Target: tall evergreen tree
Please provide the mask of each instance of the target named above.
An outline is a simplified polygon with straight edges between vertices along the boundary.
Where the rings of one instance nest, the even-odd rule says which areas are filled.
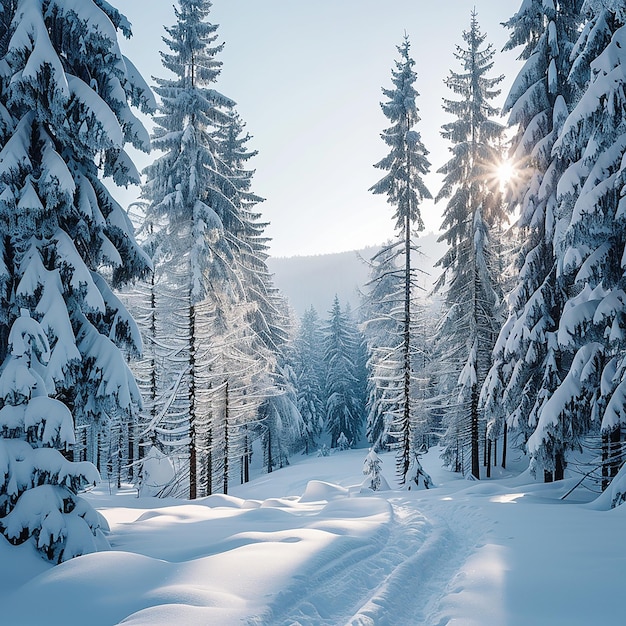
[[[100,456],[109,446],[110,423],[130,419],[140,395],[119,348],[138,353],[141,343],[137,327],[110,288],[147,273],[151,262],[135,242],[130,221],[103,183],[105,177],[120,185],[139,182],[139,175],[124,148],[127,143],[146,151],[150,145],[147,133],[131,109],[131,104],[149,112],[155,105],[151,92],[131,62],[121,54],[117,39],[119,31],[130,37],[130,27],[126,19],[105,1],[89,0],[79,3],[54,0],[45,3],[27,1],[1,3],[0,54],[3,70],[0,79],[1,142],[0,161],[0,222],[3,259],[0,282],[1,300],[0,358],[7,356],[7,333],[20,308],[27,309],[43,328],[52,349],[48,369],[55,395],[71,409],[76,425],[85,431],[83,456],[103,467]]]
[[[304,447],[306,455],[316,448],[319,437],[322,433],[325,421],[325,398],[323,393],[325,381],[323,358],[323,336],[319,317],[312,305],[303,315],[294,345],[294,368],[297,379],[297,403],[304,425]]]
[[[267,264],[269,239],[265,234],[266,223],[262,221],[262,216],[255,207],[263,200],[251,191],[252,178],[254,170],[246,169],[247,162],[258,153],[245,147],[252,137],[245,130],[245,125],[238,113],[231,109],[231,116],[226,124],[216,131],[221,162],[225,168],[228,184],[224,191],[233,204],[234,210],[225,223],[225,234],[233,251],[237,269],[247,301],[254,304],[250,309],[247,317],[253,329],[266,346],[276,353],[287,341],[289,323],[284,313],[282,300],[273,284]]]
[[[207,21],[212,2],[205,0],[181,0],[176,24],[167,30],[166,42],[172,53],[162,55],[164,66],[175,74],[175,80],[158,80],[157,94],[161,96],[161,105],[153,142],[166,153],[148,168],[144,195],[150,202],[149,220],[165,226],[160,235],[160,256],[156,262],[159,290],[157,307],[168,342],[162,349],[166,370],[161,377],[166,387],[161,399],[169,408],[163,415],[170,433],[181,430],[179,420],[189,418],[188,441],[189,493],[193,498],[201,490],[210,494],[213,481],[227,486],[228,476],[216,459],[227,460],[221,451],[227,427],[220,416],[226,415],[219,390],[227,379],[230,411],[235,411],[238,390],[246,389],[248,401],[240,403],[237,432],[245,431],[246,446],[251,446],[251,436],[263,436],[268,415],[282,407],[288,412],[277,421],[290,422],[292,407],[284,402],[283,391],[288,385],[283,376],[284,350],[287,337],[287,316],[266,264],[268,241],[256,205],[262,200],[251,191],[252,172],[246,164],[256,153],[245,147],[251,136],[244,133],[244,124],[234,109],[234,102],[212,89],[222,66],[216,58],[223,46],[216,44],[217,27]],[[238,374],[232,363],[245,361]],[[172,437],[172,448],[184,440]],[[241,458],[249,459],[251,448]]]
[[[579,33],[582,1],[561,2],[530,0],[523,3],[519,11],[505,24],[512,30],[506,49],[523,46],[520,56],[525,62],[505,101],[504,112],[509,114],[509,124],[517,130],[512,143],[512,158],[519,171],[526,175],[512,192],[512,207],[519,207],[520,216],[517,223],[524,243],[518,261],[519,277],[509,300],[509,317],[500,332],[494,351],[494,361],[483,389],[483,401],[491,419],[497,422],[505,420],[527,440],[537,425],[541,412],[565,376],[567,365],[563,360],[556,336],[564,302],[562,287],[557,271],[556,252],[560,248],[568,217],[560,214],[557,198],[557,185],[569,162],[552,149],[578,93],[575,83],[570,80],[573,47]],[[546,480],[563,477],[565,463],[565,451],[561,441],[556,441],[543,465]]]
[[[366,415],[368,384],[368,372],[367,363],[368,359],[367,348],[364,336],[355,313],[352,309],[350,303],[346,303],[345,314],[349,332],[351,336],[352,353],[351,358],[354,364],[354,370],[357,381],[355,392],[358,405],[358,412],[362,419]]]
[[[225,233],[232,251],[236,270],[246,307],[245,319],[249,326],[248,334],[254,337],[249,345],[249,357],[258,360],[257,369],[265,371],[266,376],[258,378],[254,394],[258,397],[264,397],[260,408],[265,416],[276,414],[276,419],[263,418],[259,421],[261,437],[267,442],[271,441],[278,446],[273,455],[266,446],[266,456],[283,463],[300,440],[301,418],[294,406],[295,382],[288,364],[290,360],[287,343],[290,324],[284,300],[275,287],[267,265],[268,251],[268,239],[264,232],[266,226],[255,206],[263,200],[251,192],[252,170],[246,169],[246,164],[256,153],[245,148],[251,136],[244,132],[245,125],[237,113],[232,110],[232,116],[228,124],[218,132],[221,161],[225,167],[231,185],[224,191],[236,210],[225,223]],[[279,427],[273,437],[268,436],[267,428]]]
[[[325,388],[326,404],[326,428],[331,437],[331,447],[335,448],[342,433],[350,444],[355,443],[360,439],[362,423],[361,405],[359,399],[359,384],[354,357],[355,352],[354,339],[346,314],[342,309],[336,295],[324,330],[324,359],[326,374]]]
[[[157,365],[161,356],[160,341],[161,329],[158,328],[157,307],[157,287],[154,268],[145,279],[137,281],[119,290],[120,297],[136,322],[140,330],[143,342],[143,350],[141,356],[130,360],[129,365],[136,379],[143,401],[138,414],[136,427],[128,442],[128,466],[131,470],[130,481],[137,482],[144,466],[140,462],[150,446],[159,444],[155,429],[158,412],[162,404],[159,395],[162,391],[161,372]],[[129,207],[128,215],[137,227],[137,238],[151,260],[158,258],[159,240],[160,230],[146,216],[147,205],[142,202],[136,202]],[[162,455],[161,449],[153,454]]]
[[[415,285],[415,269],[412,264],[411,253],[413,246],[412,235],[413,229],[422,230],[424,226],[419,207],[423,199],[432,197],[421,178],[428,172],[430,164],[427,158],[427,152],[415,127],[420,120],[416,104],[417,92],[414,87],[417,76],[413,69],[415,62],[410,56],[410,44],[406,34],[402,45],[397,48],[401,59],[395,62],[395,68],[392,72],[393,89],[383,88],[383,93],[388,100],[381,104],[382,112],[393,124],[380,135],[391,151],[375,167],[388,172],[370,190],[374,193],[387,195],[387,200],[395,209],[394,216],[398,238],[402,243],[397,252],[402,256],[403,266],[400,371],[402,381],[396,429],[399,434],[397,464],[397,469],[401,482],[405,481],[411,463],[413,443],[412,384],[412,304]]]
[[[161,273],[163,309],[173,312],[167,323],[179,337],[172,342],[169,380],[182,391],[177,412],[189,415],[189,496],[194,499],[199,491],[197,474],[199,447],[206,444],[209,415],[208,397],[197,392],[210,387],[208,348],[209,337],[224,330],[227,322],[219,316],[229,310],[231,301],[241,296],[231,248],[224,226],[237,215],[227,168],[220,160],[218,130],[230,123],[230,109],[234,103],[211,87],[219,75],[222,63],[215,58],[223,46],[217,43],[217,26],[206,21],[212,4],[209,0],[180,0],[179,7],[174,9],[177,20],[174,26],[165,29],[169,36],[164,40],[171,52],[162,54],[163,66],[174,74],[174,79],[158,79],[156,91],[161,99],[152,144],[165,153],[146,169],[147,180],[142,193],[150,203],[149,216],[154,222],[165,220],[166,231],[163,237],[163,258],[159,260],[157,271]],[[176,374],[185,371],[184,382]]]
[[[390,438],[389,423],[398,408],[400,362],[397,358],[397,347],[402,328],[399,305],[403,302],[402,278],[403,272],[396,263],[399,243],[388,242],[369,261],[369,280],[362,298],[361,309],[364,317],[363,330],[366,340],[368,352],[368,378],[367,423],[366,436],[375,451],[383,449],[391,443]]]
[[[443,272],[436,285],[435,290],[445,290],[445,306],[447,311],[439,330],[437,361],[446,364],[449,390],[459,399],[450,407],[444,439],[444,461],[456,468],[460,466],[459,452],[469,448],[470,472],[476,478],[480,478],[479,427],[482,417],[479,410],[479,393],[489,367],[498,321],[498,308],[502,299],[492,257],[490,231],[494,224],[503,220],[498,182],[490,174],[500,161],[499,146],[503,127],[493,119],[499,112],[490,102],[501,93],[496,88],[503,76],[490,78],[495,51],[491,45],[485,45],[486,34],[481,33],[476,13],[472,11],[470,29],[463,32],[465,47],[458,46],[455,55],[462,67],[461,73],[452,71],[445,83],[458,96],[458,100],[444,100],[444,110],[456,118],[443,126],[442,135],[452,143],[452,158],[438,171],[444,175],[444,183],[435,201],[449,199],[444,212],[440,241],[448,242],[449,249],[438,263]]]
[[[360,308],[364,321],[361,325],[367,348],[367,395],[366,408],[368,441],[375,449],[393,446],[401,432],[397,428],[401,421],[401,404],[398,399],[402,396],[403,382],[402,337],[404,313],[404,284],[405,270],[399,262],[402,258],[404,242],[400,239],[386,243],[370,260],[370,279],[365,287]],[[427,368],[429,362],[428,333],[428,322],[424,302],[420,301],[420,291],[417,287],[417,276],[414,276],[411,328],[411,368],[412,436],[414,449],[420,449],[429,445],[430,413],[425,397]],[[412,254],[419,251],[412,245]]]
[[[601,430],[603,439],[603,487],[616,474],[623,459],[620,443],[621,425],[625,421],[624,400],[626,364],[624,360],[625,305],[626,301],[623,251],[626,244],[626,226],[622,199],[626,173],[622,162],[626,151],[626,55],[623,47],[626,42],[625,9],[622,2],[597,3],[586,1],[582,8],[587,21],[575,47],[570,78],[581,90],[582,96],[565,121],[552,151],[569,164],[560,179],[557,194],[559,214],[564,225],[557,246],[557,274],[566,300],[558,324],[557,339],[563,362],[569,365],[564,378],[538,415],[536,427],[528,443],[534,467],[551,469],[554,448],[578,449],[589,430]]]
[[[3,468],[3,532],[15,543],[34,535],[44,555],[56,562],[93,549],[84,541],[98,526],[97,516],[74,496],[82,484],[98,475],[90,464],[72,465],[60,457],[59,448],[107,467],[101,456],[111,445],[112,424],[121,432],[141,399],[121,350],[137,353],[142,345],[135,323],[110,288],[147,273],[151,263],[135,242],[130,221],[102,181],[109,177],[117,186],[139,182],[139,175],[125,150],[126,143],[147,151],[149,144],[147,133],[132,111],[131,105],[148,112],[155,106],[152,94],[131,62],[119,52],[118,31],[130,37],[130,25],[121,14],[104,1],[71,2],[54,0],[44,3],[25,0],[0,4],[0,119],[0,243],[0,359],[4,361],[1,404],[5,418],[13,412],[14,426],[2,428]],[[73,426],[81,428],[83,449],[74,448]]]
[[[272,471],[274,467],[283,467],[288,464],[289,455],[303,449],[304,424],[297,405],[297,381],[295,373],[285,352],[280,352],[275,367],[272,368],[263,400],[259,408],[258,417],[264,454],[264,461],[268,472]]]

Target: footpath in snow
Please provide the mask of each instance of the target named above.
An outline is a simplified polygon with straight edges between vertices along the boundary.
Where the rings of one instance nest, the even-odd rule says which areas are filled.
[[[231,496],[216,495],[193,502],[139,498],[130,490],[110,496],[104,484],[88,498],[109,520],[111,551],[80,557],[53,568],[45,563],[27,545],[16,548],[0,542],[0,598],[3,608],[2,625],[109,626],[120,623],[134,625],[309,625],[470,626],[607,626],[623,624],[622,591],[626,546],[622,540],[626,507],[602,512],[580,488],[564,501],[559,499],[574,484],[572,479],[550,485],[536,484],[528,474],[472,483],[441,469],[436,450],[425,457],[424,465],[438,486],[432,490],[371,492],[360,488],[365,450],[355,450],[319,458],[302,458],[291,466],[234,489]],[[384,455],[383,472],[388,480],[394,476],[393,455]]]

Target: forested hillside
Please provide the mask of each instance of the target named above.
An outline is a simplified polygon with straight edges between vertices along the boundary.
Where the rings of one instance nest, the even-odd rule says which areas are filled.
[[[367,262],[379,248],[374,246],[360,250],[312,256],[272,257],[268,258],[268,266],[273,275],[275,284],[285,296],[296,314],[301,317],[309,306],[313,306],[319,313],[324,314],[330,309],[334,296],[337,295],[342,303],[350,304],[354,310],[360,305],[360,295],[369,279],[369,272]],[[416,257],[416,264],[424,273],[420,275],[420,286],[424,288],[423,295],[428,296],[440,271],[433,266],[443,254],[446,245],[438,241],[438,235],[431,233],[420,235],[417,242],[420,252]]]

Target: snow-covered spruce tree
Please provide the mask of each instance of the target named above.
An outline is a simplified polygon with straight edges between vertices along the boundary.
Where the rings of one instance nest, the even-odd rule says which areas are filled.
[[[591,430],[603,433],[603,488],[615,476],[624,459],[620,443],[621,425],[625,420],[624,402],[626,388],[625,377],[626,283],[624,278],[626,233],[626,216],[623,196],[626,176],[623,159],[626,152],[626,8],[623,2],[586,2],[582,8],[587,21],[575,47],[570,78],[582,91],[582,96],[564,123],[552,151],[570,164],[561,177],[557,192],[559,215],[563,225],[557,247],[557,276],[567,299],[558,324],[557,339],[563,362],[570,363],[565,377],[539,414],[535,430],[527,443],[536,468],[551,468],[553,451],[558,445],[566,450],[579,448],[585,435]]]
[[[361,326],[367,347],[367,401],[366,406],[367,426],[366,433],[368,440],[375,450],[388,449],[397,439],[397,427],[401,420],[400,405],[398,401],[402,394],[403,384],[402,352],[403,344],[402,338],[404,310],[404,269],[399,263],[403,258],[404,240],[399,239],[386,243],[369,261],[370,279],[365,286],[360,309],[364,321]],[[417,296],[419,289],[415,288],[413,292],[414,300],[411,306],[411,400],[414,404],[412,411],[414,418],[412,429],[413,444],[417,451],[429,446],[430,417],[431,411],[426,405],[426,371],[429,361],[429,351],[426,335],[428,323],[423,304]],[[412,254],[419,251],[412,245]]]
[[[349,302],[345,308],[345,315],[348,325],[348,330],[351,337],[351,343],[353,351],[350,357],[354,365],[354,371],[357,382],[355,391],[359,415],[361,415],[363,420],[366,413],[368,384],[368,371],[367,364],[368,358],[366,342],[357,318]]]
[[[354,360],[355,349],[354,340],[346,314],[342,309],[336,295],[324,329],[324,361],[326,373],[325,389],[326,403],[326,414],[325,427],[331,438],[331,448],[335,448],[342,433],[351,445],[359,440],[362,426],[362,416],[359,397],[360,385],[357,375]]]
[[[183,0],[176,11],[177,23],[167,31],[170,54],[163,54],[163,65],[177,76],[172,80],[160,80],[156,90],[162,101],[153,143],[166,153],[147,169],[148,180],[143,194],[151,203],[151,214],[167,222],[161,237],[163,256],[157,261],[161,322],[168,330],[169,353],[164,360],[168,370],[162,377],[165,384],[164,403],[175,400],[162,416],[174,449],[185,441],[173,436],[185,414],[190,415],[188,443],[189,493],[198,495],[198,470],[201,477],[200,491],[211,493],[214,480],[226,486],[228,477],[212,476],[213,469],[223,473],[215,459],[224,459],[222,442],[226,424],[219,422],[224,406],[215,390],[227,379],[232,409],[236,390],[247,388],[245,439],[251,447],[251,437],[263,435],[267,420],[255,411],[266,398],[270,404],[283,393],[282,352],[287,338],[285,313],[267,268],[267,241],[256,205],[262,200],[250,191],[253,172],[245,167],[256,152],[245,149],[249,138],[231,100],[212,89],[222,64],[215,58],[223,46],[215,44],[217,27],[207,22],[212,2]],[[239,381],[231,366],[233,354],[247,353],[247,361]],[[244,466],[250,455],[250,450],[242,456]],[[233,341],[242,342],[237,349]]]
[[[275,288],[267,264],[269,239],[264,233],[267,224],[261,221],[261,215],[255,208],[262,199],[251,192],[253,170],[246,169],[246,164],[257,152],[245,149],[251,135],[244,133],[245,124],[233,109],[231,119],[218,133],[221,163],[225,166],[230,186],[224,190],[236,210],[224,220],[225,232],[234,256],[235,265],[247,306],[245,319],[256,339],[249,345],[249,355],[258,361],[257,368],[265,371],[265,376],[257,378],[256,397],[263,399],[259,408],[265,417],[249,415],[250,423],[245,432],[263,438],[267,467],[277,462],[281,467],[302,440],[302,423],[294,402],[296,391],[296,375],[288,365],[292,359],[287,342],[291,324],[284,299]],[[251,456],[251,448],[243,457]],[[278,428],[273,435],[268,430]]]
[[[370,190],[374,193],[387,195],[387,201],[393,206],[398,240],[402,242],[397,251],[402,263],[402,306],[399,369],[397,373],[402,379],[394,428],[398,438],[397,472],[403,485],[410,465],[413,442],[413,423],[415,416],[412,410],[412,308],[413,294],[416,287],[415,272],[411,257],[413,229],[420,230],[424,227],[419,207],[423,199],[432,197],[421,178],[428,172],[430,164],[427,158],[427,152],[415,127],[420,120],[416,104],[417,92],[414,87],[416,75],[413,69],[415,62],[410,56],[410,43],[407,35],[399,48],[400,60],[395,62],[396,69],[392,71],[393,89],[383,88],[383,93],[388,100],[381,104],[382,111],[392,124],[380,135],[390,149],[389,154],[374,166],[387,172]]]
[[[294,369],[297,383],[297,405],[303,420],[304,428],[304,451],[307,455],[316,450],[319,437],[323,431],[325,420],[325,399],[323,393],[325,378],[322,347],[323,337],[319,316],[312,305],[303,315],[294,344]]]
[[[225,326],[219,318],[221,312],[230,310],[230,304],[241,295],[231,250],[224,225],[236,210],[230,196],[224,192],[231,187],[226,167],[219,159],[217,131],[230,122],[229,110],[235,103],[210,87],[219,75],[222,63],[215,58],[223,46],[215,44],[217,27],[207,21],[211,6],[210,0],[181,0],[175,9],[176,23],[165,30],[169,36],[163,39],[171,52],[161,54],[164,67],[175,76],[171,79],[157,79],[156,93],[161,97],[152,144],[165,153],[147,168],[143,196],[150,204],[148,214],[155,223],[165,219],[165,232],[161,238],[163,255],[156,268],[161,291],[159,309],[170,314],[161,322],[170,328],[170,356],[163,376],[169,386],[166,397],[177,398],[169,431],[181,430],[176,418],[188,419],[188,473],[189,497],[193,499],[198,494],[197,459],[199,442],[206,440],[210,408],[204,401],[199,407],[197,390],[209,388],[209,360],[199,357],[207,354],[208,341]],[[214,319],[207,318],[214,312]]]
[[[382,461],[374,449],[371,448],[364,462],[363,469],[363,473],[366,477],[363,483],[363,486],[374,491],[385,490],[390,489],[382,473]]]
[[[579,33],[582,0],[556,3],[551,0],[530,0],[524,2],[518,12],[505,24],[512,30],[507,49],[523,46],[520,56],[525,62],[507,97],[503,110],[509,113],[509,124],[517,130],[512,141],[512,157],[521,179],[512,191],[511,208],[519,207],[518,226],[523,243],[518,262],[519,272],[517,283],[509,298],[509,315],[499,334],[494,350],[493,363],[482,391],[482,398],[487,414],[497,430],[505,418],[508,426],[517,430],[525,442],[536,427],[543,408],[565,376],[568,366],[563,360],[556,336],[564,301],[556,260],[568,218],[558,213],[557,184],[569,163],[552,150],[563,124],[577,97],[578,89],[570,79],[572,50]],[[562,478],[565,464],[564,442],[556,439],[543,465],[545,479]]]
[[[369,261],[369,280],[362,295],[361,309],[364,320],[362,327],[368,350],[368,387],[366,436],[374,451],[383,450],[390,444],[389,421],[397,411],[399,391],[402,382],[398,375],[401,366],[396,354],[402,327],[399,312],[403,310],[403,292],[402,288],[403,270],[397,266],[398,248],[402,243],[389,241]]]
[[[240,274],[246,300],[253,304],[247,315],[251,327],[267,347],[276,352],[282,348],[287,340],[289,323],[284,312],[284,304],[273,283],[267,264],[269,239],[265,234],[266,223],[262,221],[262,216],[255,207],[263,200],[251,191],[252,178],[254,170],[246,169],[246,163],[258,153],[245,147],[252,136],[244,132],[245,126],[238,113],[233,110],[227,124],[218,129],[217,136],[221,163],[225,166],[229,185],[223,191],[230,198],[235,210],[224,219],[225,234],[234,253],[238,273]]]
[[[107,529],[106,522],[87,502],[76,495],[88,483],[94,484],[100,479],[95,466],[88,462],[71,462],[62,455],[75,443],[72,414],[64,403],[48,396],[55,389],[48,366],[51,356],[48,340],[40,324],[24,308],[13,324],[8,339],[8,353],[2,366],[0,377],[0,532],[15,546],[31,539],[43,557],[56,563],[106,547],[107,543],[100,529]]]
[[[446,312],[439,328],[434,361],[447,365],[442,386],[454,398],[445,417],[446,431],[443,440],[444,450],[442,455],[445,463],[457,469],[461,466],[460,454],[469,462],[471,475],[480,479],[480,435],[482,416],[479,407],[479,393],[490,365],[490,358],[499,324],[499,308],[502,301],[491,250],[490,230],[502,217],[499,183],[491,174],[500,162],[499,145],[503,127],[493,119],[499,112],[490,102],[501,93],[496,89],[503,76],[490,78],[495,51],[490,44],[485,45],[486,34],[481,33],[476,13],[472,11],[470,29],[463,32],[464,46],[457,46],[455,56],[462,66],[461,72],[451,71],[445,83],[459,99],[444,101],[444,110],[456,118],[443,126],[442,136],[451,142],[451,158],[439,171],[445,178],[436,200],[448,199],[443,216],[441,241],[446,241],[450,248],[437,264],[443,271],[434,289],[443,292]]]
[[[103,0],[68,1],[60,0],[2,2],[0,25],[0,108],[2,120],[0,134],[0,227],[2,234],[0,360],[7,355],[7,330],[23,306],[40,322],[52,348],[48,369],[55,396],[67,405],[82,433],[78,455],[104,466],[102,456],[110,445],[109,430],[112,420],[118,420],[118,429],[132,414],[140,395],[119,348],[137,353],[141,345],[138,330],[103,276],[115,287],[148,271],[151,262],[135,242],[129,219],[101,181],[106,177],[119,186],[139,182],[139,175],[124,149],[127,142],[145,151],[149,146],[147,133],[129,107],[136,106],[146,111],[154,109],[153,96],[130,61],[121,54],[118,44],[118,31],[130,37],[130,27],[125,18]]]

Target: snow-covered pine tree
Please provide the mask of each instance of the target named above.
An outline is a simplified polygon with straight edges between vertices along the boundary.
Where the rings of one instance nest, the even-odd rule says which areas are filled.
[[[248,133],[244,133],[245,125],[237,112],[231,111],[232,115],[226,125],[218,129],[217,136],[221,162],[226,168],[225,172],[231,185],[223,191],[231,199],[235,210],[224,223],[226,236],[234,253],[246,300],[253,304],[247,315],[250,324],[263,343],[274,352],[279,351],[287,340],[289,323],[284,312],[284,304],[272,282],[272,278],[267,265],[269,239],[264,232],[267,225],[255,206],[263,200],[251,191],[252,178],[254,170],[245,169],[247,162],[256,155],[256,151],[246,149],[246,145],[251,138]]]
[[[325,379],[322,344],[323,340],[321,325],[317,311],[312,306],[303,314],[294,344],[294,367],[297,383],[297,403],[304,425],[304,453],[309,454],[317,449],[318,438],[323,431],[325,420],[325,398],[323,394]]]
[[[132,63],[119,52],[118,31],[130,37],[130,26],[123,16],[103,0],[86,0],[82,2],[25,0],[1,3],[0,38],[0,109],[2,121],[0,155],[0,220],[3,260],[0,270],[2,326],[0,333],[0,360],[7,355],[7,330],[23,306],[40,322],[52,347],[48,371],[57,396],[71,409],[77,427],[84,429],[82,457],[96,462],[102,469],[101,454],[109,447],[109,428],[113,419],[120,425],[133,414],[133,405],[140,402],[138,391],[119,348],[138,353],[141,342],[136,326],[103,277],[115,286],[147,273],[151,262],[135,242],[129,218],[101,181],[106,177],[119,186],[139,182],[139,175],[124,148],[127,143],[146,151],[150,143],[147,133],[130,108],[136,106],[147,112],[155,108],[152,94]]]
[[[165,153],[146,169],[147,178],[142,194],[150,204],[148,214],[153,222],[166,221],[165,232],[161,238],[163,255],[156,268],[162,293],[159,309],[170,313],[168,320],[162,320],[171,329],[167,335],[171,340],[169,367],[164,377],[171,387],[166,397],[177,397],[171,421],[170,433],[183,428],[181,420],[188,420],[187,433],[189,498],[195,498],[198,492],[198,446],[206,441],[210,408],[207,397],[196,392],[209,389],[209,339],[225,328],[225,320],[220,320],[220,312],[230,310],[231,303],[242,295],[225,224],[236,215],[227,168],[219,159],[220,149],[218,131],[230,123],[234,102],[212,88],[221,70],[221,62],[215,58],[223,46],[217,43],[217,26],[207,21],[212,3],[208,0],[181,0],[175,8],[176,23],[165,30],[169,36],[163,39],[171,52],[161,53],[163,66],[175,76],[171,79],[157,79],[156,93],[161,97],[152,144]]]
[[[326,373],[325,389],[326,403],[326,414],[325,427],[331,438],[331,448],[335,448],[342,433],[350,443],[355,443],[360,439],[362,423],[361,405],[359,399],[360,386],[354,361],[355,348],[354,343],[354,335],[351,331],[345,312],[341,310],[339,300],[336,295],[324,329],[324,361]]]
[[[244,466],[250,458],[252,436],[262,437],[268,422],[264,400],[273,405],[270,415],[281,406],[288,412],[277,421],[291,423],[292,408],[283,396],[287,387],[280,364],[285,362],[283,351],[287,337],[285,308],[273,284],[267,266],[267,239],[261,217],[254,207],[262,200],[251,191],[252,170],[246,169],[246,164],[256,153],[245,148],[250,138],[231,101],[212,88],[222,66],[216,57],[223,47],[216,44],[217,27],[207,21],[212,3],[207,0],[181,0],[175,25],[167,30],[170,54],[162,54],[164,66],[175,74],[175,80],[159,80],[156,91],[162,100],[153,143],[166,153],[147,169],[148,180],[143,193],[150,202],[149,216],[154,223],[164,218],[166,224],[160,240],[162,255],[157,263],[161,324],[167,331],[169,354],[163,355],[168,370],[162,377],[166,384],[163,401],[171,407],[163,415],[163,425],[174,447],[184,443],[189,446],[189,494],[198,494],[198,470],[202,477],[201,491],[211,493],[213,481],[226,485],[229,480],[223,469],[228,460],[221,451],[227,424],[218,422],[225,409],[217,390],[228,380],[229,408],[234,411],[237,390],[247,390],[245,428],[248,449],[242,456]],[[232,362],[245,358],[245,363],[238,378]],[[187,438],[181,438],[182,422],[190,414]],[[255,406],[264,414],[254,415]]]
[[[563,125],[552,151],[570,164],[560,179],[557,192],[560,219],[563,225],[557,247],[557,276],[567,299],[559,320],[557,338],[563,362],[570,364],[565,377],[538,415],[537,425],[528,445],[535,467],[552,469],[552,449],[559,445],[566,450],[579,448],[588,431],[601,429],[603,449],[603,488],[615,476],[624,459],[620,443],[621,424],[625,422],[624,399],[626,364],[624,358],[626,319],[625,315],[626,293],[624,249],[626,242],[626,216],[623,197],[626,174],[623,160],[626,153],[626,47],[625,7],[623,2],[598,3],[586,1],[582,8],[587,20],[574,50],[570,80],[580,88],[582,95]]]
[[[480,430],[485,431],[479,404],[479,393],[490,365],[490,358],[499,324],[499,307],[502,299],[491,251],[490,231],[496,223],[503,220],[499,183],[491,174],[502,159],[498,149],[504,127],[493,119],[499,112],[490,102],[500,94],[497,86],[504,76],[489,77],[495,52],[491,44],[485,45],[486,35],[480,31],[477,15],[473,10],[469,29],[463,32],[464,46],[457,46],[455,56],[461,65],[461,72],[451,71],[445,83],[459,99],[444,101],[444,110],[456,118],[443,126],[442,136],[450,141],[452,157],[439,171],[445,178],[436,200],[448,199],[443,216],[441,241],[446,241],[450,248],[437,264],[443,271],[434,288],[444,293],[446,313],[438,330],[437,349],[433,360],[446,366],[441,386],[458,401],[452,403],[444,420],[447,429],[443,439],[443,460],[455,469],[461,466],[459,454],[470,463],[471,475],[480,479]]]
[[[519,207],[520,216],[517,223],[523,243],[518,262],[519,272],[517,283],[509,298],[509,315],[499,334],[494,350],[493,363],[482,391],[482,400],[490,420],[501,423],[506,417],[508,426],[518,430],[525,442],[537,425],[540,413],[564,377],[567,365],[562,361],[556,334],[564,303],[557,273],[555,255],[568,221],[558,213],[557,186],[568,162],[552,151],[562,126],[577,97],[576,85],[570,81],[573,47],[579,33],[582,0],[558,3],[551,0],[525,0],[520,9],[505,25],[512,30],[506,49],[524,46],[519,57],[525,61],[506,99],[503,111],[509,114],[509,124],[517,130],[512,141],[512,158],[521,180],[512,191],[511,208]],[[562,477],[565,463],[564,448],[556,439],[544,466],[545,480]]]
[[[289,367],[290,357],[287,341],[291,324],[284,299],[275,288],[267,264],[269,238],[263,233],[267,224],[261,221],[261,214],[254,208],[262,199],[251,192],[253,170],[246,169],[246,164],[257,152],[245,149],[251,135],[244,133],[244,123],[233,109],[231,120],[218,133],[221,162],[224,166],[231,186],[223,191],[230,199],[235,210],[224,222],[226,236],[232,251],[246,306],[246,320],[255,338],[249,346],[249,358],[257,358],[257,368],[265,371],[265,376],[256,378],[257,386],[253,395],[265,399],[260,406],[266,418],[252,419],[246,432],[255,434],[274,447],[274,453],[265,445],[266,460],[282,465],[301,440],[301,418],[294,409],[295,375]],[[272,436],[267,430],[275,427],[279,428]]]
[[[375,450],[388,449],[397,438],[397,427],[401,419],[399,399],[402,393],[403,383],[402,337],[404,310],[404,275],[403,261],[404,240],[399,239],[386,243],[369,261],[370,279],[365,286],[360,309],[364,321],[361,326],[366,342],[368,355],[367,368],[367,401],[366,406],[367,426],[366,433],[368,440]],[[426,405],[427,370],[430,362],[428,332],[429,323],[424,304],[418,296],[417,275],[414,275],[413,302],[411,306],[411,400],[414,404],[412,433],[413,445],[417,450],[429,446],[430,419],[431,411]],[[418,248],[412,245],[413,256],[420,253]]]
[[[417,76],[413,69],[415,63],[410,54],[410,39],[405,35],[402,45],[397,48],[401,59],[395,62],[395,68],[392,72],[392,89],[383,88],[383,93],[388,100],[381,104],[382,111],[392,124],[380,135],[390,149],[389,154],[374,166],[387,172],[370,190],[374,193],[387,195],[387,200],[395,209],[394,217],[400,245],[398,254],[402,261],[402,304],[400,354],[398,374],[402,377],[395,428],[398,439],[397,472],[403,484],[410,466],[413,443],[412,378],[412,303],[416,286],[415,273],[411,257],[413,229],[423,230],[424,226],[419,207],[422,201],[431,196],[422,179],[430,167],[426,150],[415,127],[420,120],[416,104],[417,92],[414,87]]]
[[[397,376],[401,370],[396,348],[399,344],[402,328],[400,313],[403,309],[403,271],[397,264],[398,248],[402,243],[388,241],[369,261],[369,280],[362,295],[361,309],[364,320],[362,327],[368,350],[368,378],[367,421],[366,436],[374,451],[385,449],[390,443],[389,422],[397,411],[399,392],[402,380]]]
[[[40,325],[25,308],[13,323],[8,338],[8,353],[0,370],[0,531],[12,544],[17,545],[32,539],[36,550],[55,564],[108,546],[101,529],[108,530],[105,520],[84,500],[76,495],[88,483],[94,484],[100,479],[95,466],[88,462],[72,462],[63,456],[75,442],[73,420],[69,409],[60,401],[49,396],[55,386],[48,368],[51,352],[47,337]]]
[[[354,371],[357,382],[355,391],[359,414],[363,420],[366,414],[368,383],[368,371],[367,364],[368,358],[365,338],[360,328],[360,325],[350,304],[351,303],[347,303],[344,311],[348,326],[348,330],[351,336],[351,343],[353,351],[350,357],[354,365]]]
[[[363,473],[366,477],[363,483],[363,486],[374,491],[385,490],[389,488],[388,484],[382,475],[382,461],[374,449],[372,447],[368,453],[364,462],[363,469]]]

